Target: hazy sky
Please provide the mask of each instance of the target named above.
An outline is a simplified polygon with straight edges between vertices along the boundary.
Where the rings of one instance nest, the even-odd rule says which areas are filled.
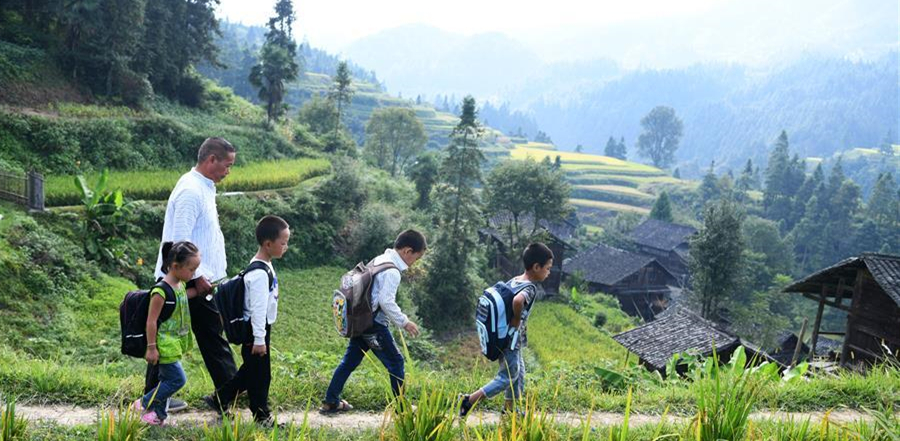
[[[531,29],[539,30],[554,27],[600,25],[635,20],[698,15],[716,6],[737,0],[593,0],[557,0],[552,2],[532,0],[458,0],[451,2],[441,2],[417,0],[347,1],[320,0],[316,1],[295,1],[294,6],[298,22],[298,36],[305,36],[316,46],[335,51],[356,39],[382,30],[413,23],[429,24],[445,30],[465,34],[496,31],[512,34],[520,34]],[[220,0],[219,17],[246,24],[264,24],[272,14],[276,0]]]

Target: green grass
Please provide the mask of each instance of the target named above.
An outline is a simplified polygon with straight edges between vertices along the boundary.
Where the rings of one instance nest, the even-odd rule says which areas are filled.
[[[590,320],[567,305],[560,303],[549,302],[537,304],[529,320],[528,338],[529,346],[534,352],[539,363],[545,367],[561,362],[573,367],[605,366],[620,363],[627,351],[607,334],[603,333],[594,327]]]
[[[3,330],[14,330],[15,336],[5,335],[0,348],[0,393],[20,396],[23,402],[56,402],[98,406],[118,406],[136,398],[142,387],[144,362],[119,355],[117,308],[124,292],[134,287],[122,279],[104,276],[57,305],[52,320],[30,314],[31,302],[13,311],[4,310],[0,316]],[[607,411],[623,411],[626,404],[625,390],[608,388],[596,367],[621,368],[626,351],[611,340],[607,333],[592,327],[593,311],[607,308],[607,330],[615,327],[610,302],[598,297],[579,314],[563,303],[539,302],[529,323],[529,345],[524,352],[528,375],[527,388],[552,409],[560,411],[586,411],[591,408]],[[347,342],[334,331],[328,299],[344,268],[320,267],[279,271],[282,292],[278,321],[273,328],[273,380],[270,400],[274,409],[300,409],[321,399]],[[759,396],[762,408],[790,410],[823,409],[900,400],[900,372],[895,368],[882,368],[865,375],[846,373],[839,377],[819,377],[807,382],[765,384]],[[410,358],[407,365],[408,393],[415,398],[427,390],[442,388],[449,393],[472,391],[486,383],[496,372],[497,363],[490,363],[478,354],[475,335],[468,333],[447,344],[439,343],[441,365],[432,365]],[[660,412],[667,407],[683,414],[693,412],[694,392],[689,382],[661,383],[636,382],[633,408],[638,412]],[[387,374],[378,362],[366,359],[348,383],[343,396],[361,410],[383,410],[387,404]],[[213,388],[196,348],[183,359],[189,382],[179,395],[195,406],[202,406],[200,398]],[[503,400],[490,400],[479,407],[498,410]],[[401,291],[400,304],[408,304],[408,291]]]
[[[297,159],[261,162],[234,167],[228,177],[216,186],[219,191],[255,191],[296,186],[305,180],[328,173],[331,166],[326,159],[314,158]],[[122,189],[126,196],[133,199],[154,200],[165,200],[184,171],[180,170],[160,170],[156,171],[124,171],[110,172],[108,189]],[[74,177],[55,175],[46,178],[45,183],[46,205],[52,206],[78,205],[82,196],[74,184]],[[89,183],[96,182],[97,173],[86,175]]]

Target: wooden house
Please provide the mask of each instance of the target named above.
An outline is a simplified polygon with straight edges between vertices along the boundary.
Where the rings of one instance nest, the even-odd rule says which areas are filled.
[[[680,281],[679,286],[685,284],[689,272],[688,268],[689,240],[697,231],[695,228],[654,219],[647,219],[632,230],[629,236],[639,252],[653,257]]]
[[[523,250],[508,250],[508,244],[513,234],[512,230],[513,226],[511,215],[507,213],[492,217],[489,221],[487,226],[479,230],[479,235],[483,241],[489,241],[496,246],[497,250],[492,259],[491,265],[500,270],[504,277],[510,278],[522,273],[523,267],[520,257]],[[562,221],[556,222],[548,222],[543,220],[538,223],[538,231],[546,233],[548,238],[546,244],[554,254],[554,262],[549,276],[542,284],[546,295],[551,296],[559,293],[563,270],[563,261],[566,257],[566,252],[575,249],[568,243],[573,237],[577,228],[577,218],[571,217]],[[532,231],[535,222],[531,216],[523,216],[518,219],[519,228],[525,231]],[[512,260],[509,255],[517,257]]]
[[[631,315],[640,317],[646,321],[652,320],[656,315],[667,307],[670,297],[671,286],[677,283],[676,277],[657,261],[654,257],[630,252],[602,244],[598,244],[586,250],[567,261],[564,271],[567,276],[578,275],[586,281],[591,292],[602,292],[616,296],[623,310]]]
[[[812,341],[818,341],[818,335],[835,335],[843,337],[839,360],[841,365],[869,364],[886,357],[898,358],[900,354],[900,256],[868,253],[849,258],[809,275],[784,288],[785,293],[799,293],[819,304],[812,332]],[[824,306],[840,309],[847,313],[846,329],[842,330],[820,330]],[[821,351],[814,344],[810,349],[811,358]]]

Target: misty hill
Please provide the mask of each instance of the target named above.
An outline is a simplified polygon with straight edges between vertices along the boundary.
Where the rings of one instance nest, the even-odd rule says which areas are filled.
[[[685,69],[657,71],[651,70],[632,73],[593,89],[552,100],[548,98],[531,106],[534,116],[543,129],[561,146],[570,147],[580,143],[590,152],[600,152],[608,136],[624,136],[629,146],[629,157],[634,158],[634,143],[640,132],[640,119],[656,105],[672,106],[684,123],[684,137],[676,156],[681,166],[696,170],[707,167],[710,161],[736,167],[748,158],[764,162],[769,144],[783,128],[788,132],[793,150],[803,156],[830,156],[839,151],[858,146],[876,146],[890,129],[896,133],[900,114],[898,88],[898,54],[894,52],[873,62],[858,62],[810,57],[802,59],[768,74],[740,66],[700,65]]]

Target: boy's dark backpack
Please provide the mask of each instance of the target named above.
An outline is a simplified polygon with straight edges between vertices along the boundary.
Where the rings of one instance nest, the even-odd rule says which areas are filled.
[[[176,306],[176,299],[174,291],[166,282],[160,281],[149,290],[135,290],[127,293],[120,305],[120,325],[122,338],[121,347],[122,354],[139,358],[144,358],[147,347],[146,324],[149,312],[150,294],[153,288],[159,287],[165,292],[164,304],[157,321],[157,329],[162,322],[169,319],[173,313]]]
[[[511,282],[498,282],[494,285],[484,290],[483,294],[479,297],[475,315],[476,328],[479,338],[482,354],[492,361],[497,360],[501,355],[503,350],[510,347],[518,336],[515,329],[510,329],[509,325],[513,317],[513,298],[525,288],[534,285],[528,282],[513,288]],[[525,306],[530,309],[530,304]]]
[[[245,291],[244,276],[248,273],[255,270],[263,270],[268,274],[269,290],[273,289],[274,275],[268,265],[261,261],[253,261],[248,267],[232,278],[218,285],[214,297],[216,306],[220,314],[226,338],[229,343],[238,345],[249,344],[253,342],[252,329],[250,319],[244,317],[245,297]]]
[[[372,289],[375,276],[388,269],[398,269],[394,263],[386,262],[375,265],[370,262],[367,266],[361,262],[341,277],[341,287],[333,292],[332,309],[336,328],[340,335],[347,338],[351,338],[361,335],[374,324],[374,316],[377,311],[372,309]]]

